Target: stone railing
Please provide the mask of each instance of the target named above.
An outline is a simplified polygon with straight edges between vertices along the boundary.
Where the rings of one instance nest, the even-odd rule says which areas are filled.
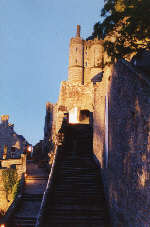
[[[25,179],[24,174],[23,172],[20,182],[20,189],[18,194],[11,205],[10,206],[7,211],[5,215],[5,216],[0,219],[0,227],[3,226],[7,227],[11,227],[12,226],[11,219],[12,216],[15,212],[17,208],[20,204],[22,199],[23,189],[24,189],[24,185]]]
[[[43,224],[43,215],[46,208],[46,203],[48,196],[49,192],[53,190],[54,182],[54,173],[56,168],[56,164],[58,157],[58,155],[61,149],[61,146],[57,146],[56,148],[56,152],[53,164],[52,165],[51,172],[50,170],[49,178],[47,184],[46,189],[44,193],[40,209],[36,223],[35,227],[43,227],[42,222]]]

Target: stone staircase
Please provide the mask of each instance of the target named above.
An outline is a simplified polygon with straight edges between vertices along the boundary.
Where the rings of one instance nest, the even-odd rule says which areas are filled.
[[[36,222],[36,218],[34,217],[15,217],[14,220],[13,226],[18,227],[34,227]]]
[[[42,171],[44,171],[41,169],[40,171],[37,167],[37,175],[35,169],[33,169],[34,175],[32,173],[32,169],[34,166],[35,165],[30,162],[30,164],[29,169],[32,164],[32,167],[29,175],[26,177],[25,182],[25,187],[24,192],[22,196],[20,205],[17,207],[16,211],[12,217],[8,226],[9,227],[35,227],[37,216],[40,208],[43,195],[46,185],[48,177],[48,173],[46,176]],[[40,172],[41,170],[41,174],[40,176]]]
[[[92,130],[89,125],[68,125],[64,130],[65,137],[64,142],[64,147],[63,152],[59,154],[58,159],[56,162],[56,167],[53,180],[53,186],[49,191],[43,216],[42,221],[41,227],[110,227],[108,211],[105,200],[104,195],[103,185],[101,181],[100,169],[97,166],[93,158],[92,149]]]

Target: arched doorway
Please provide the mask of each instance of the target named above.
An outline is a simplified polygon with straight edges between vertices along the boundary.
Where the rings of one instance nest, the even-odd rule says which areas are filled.
[[[83,124],[89,124],[90,122],[90,111],[86,109],[82,110],[80,110],[79,119],[80,123]]]

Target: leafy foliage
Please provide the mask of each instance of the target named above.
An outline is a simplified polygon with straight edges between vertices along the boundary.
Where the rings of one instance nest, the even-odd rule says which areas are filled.
[[[13,200],[14,200],[20,191],[20,181],[21,180],[17,181],[15,185],[14,184],[12,192],[13,196]]]
[[[4,187],[6,193],[6,197],[8,201],[8,194],[13,192],[12,191],[12,190],[17,181],[18,175],[17,176],[17,171],[14,169],[10,168],[8,169],[4,169],[2,173],[2,178],[4,186]]]
[[[105,40],[104,46],[109,56],[111,56],[112,60],[120,58],[132,53],[139,53],[143,49],[150,49],[150,25],[149,27],[150,21],[150,0],[106,0],[104,7],[101,12],[101,15],[103,19],[103,22],[99,22],[94,25],[93,37],[98,37]],[[115,36],[115,40],[111,40],[111,36]],[[107,39],[108,35],[110,38]]]

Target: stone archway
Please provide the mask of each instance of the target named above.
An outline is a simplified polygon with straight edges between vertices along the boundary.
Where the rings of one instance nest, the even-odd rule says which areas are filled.
[[[84,110],[80,110],[79,117],[79,122],[82,124],[89,124],[90,122],[90,111],[87,109],[82,109]]]

